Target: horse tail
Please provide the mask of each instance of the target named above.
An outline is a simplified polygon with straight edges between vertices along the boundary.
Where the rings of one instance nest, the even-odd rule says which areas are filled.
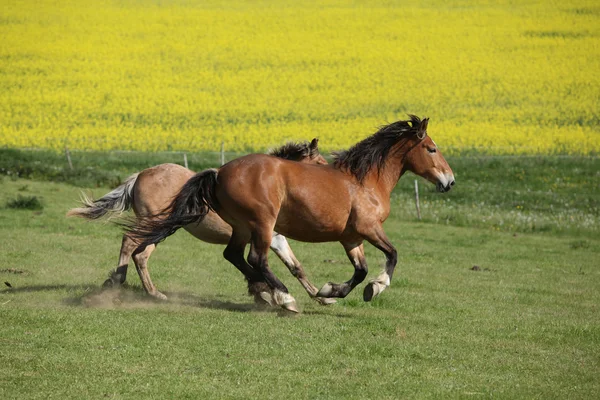
[[[140,173],[136,173],[127,178],[125,182],[112,191],[108,193],[99,199],[94,200],[83,192],[81,194],[81,202],[84,207],[73,208],[67,212],[66,216],[75,216],[85,218],[91,220],[95,220],[103,217],[110,213],[121,213],[131,209],[133,200],[132,193],[134,185]]]
[[[181,228],[192,223],[200,223],[209,212],[214,210],[219,206],[215,194],[215,187],[217,183],[218,169],[209,169],[196,174],[188,180],[169,205],[162,211],[157,214],[129,221],[123,225],[127,234],[145,246],[161,242]]]

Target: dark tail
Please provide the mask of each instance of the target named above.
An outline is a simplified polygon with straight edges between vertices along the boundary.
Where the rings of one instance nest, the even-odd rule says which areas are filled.
[[[201,172],[189,179],[170,204],[159,214],[131,220],[123,225],[130,236],[145,246],[161,242],[181,228],[189,224],[201,222],[208,212],[215,209],[218,205],[215,195],[218,169],[210,169]]]
[[[110,213],[123,212],[130,209],[132,205],[132,193],[133,187],[139,174],[137,173],[132,175],[121,185],[112,191],[108,193],[99,199],[94,200],[82,192],[81,197],[82,207],[74,208],[67,212],[66,216],[76,216],[92,220],[101,218]]]

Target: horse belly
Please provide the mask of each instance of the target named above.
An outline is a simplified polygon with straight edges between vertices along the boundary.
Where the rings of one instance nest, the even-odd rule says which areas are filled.
[[[227,244],[231,238],[232,230],[231,226],[224,221],[214,212],[210,211],[200,223],[193,223],[186,226],[183,228],[198,239],[208,243],[217,244]]]
[[[289,238],[305,242],[324,242],[339,241],[342,237],[345,231],[347,218],[334,214],[317,212],[320,210],[304,210],[299,207],[287,207],[281,209],[275,227],[275,231]]]

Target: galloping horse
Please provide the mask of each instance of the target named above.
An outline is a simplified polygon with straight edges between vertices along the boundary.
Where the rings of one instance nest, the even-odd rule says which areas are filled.
[[[351,279],[343,283],[326,283],[317,294],[324,298],[344,297],[367,276],[367,267],[363,246],[364,239],[383,252],[387,259],[385,270],[365,287],[363,295],[365,301],[369,301],[389,286],[397,261],[397,251],[386,236],[382,226],[390,211],[390,195],[401,176],[408,170],[435,184],[440,192],[448,192],[455,183],[452,171],[436,145],[427,134],[428,120],[411,115],[408,121],[398,121],[383,127],[379,131],[345,151],[336,154],[334,164],[325,166],[301,164],[257,154],[249,155],[235,160],[218,169],[201,172],[187,182],[169,207],[170,213],[163,219],[148,219],[130,230],[130,234],[147,244],[158,243],[179,228],[195,221],[201,221],[211,210],[215,210],[233,229],[231,238],[224,252],[224,257],[242,271],[253,269],[260,271],[273,292],[274,303],[297,313],[295,301],[284,285],[272,272],[268,265],[267,254],[274,230],[290,238],[307,242],[340,241],[355,269]],[[244,258],[244,249],[249,242],[251,246],[247,264]]]
[[[82,194],[83,207],[71,209],[67,214],[93,220],[116,213],[121,213],[132,208],[138,221],[142,218],[160,218],[159,214],[171,201],[188,180],[196,173],[177,164],[162,164],[144,170],[129,177],[123,184],[99,199],[93,200]],[[166,296],[157,290],[150,277],[148,270],[148,260],[155,248],[154,244],[140,246],[138,242],[128,234],[123,234],[118,266],[103,286],[119,285],[125,282],[129,262],[132,256],[145,291],[153,297],[164,300]],[[205,242],[217,244],[229,244],[232,228],[214,212],[209,212],[201,222],[187,225],[184,228],[195,237]],[[329,304],[334,302],[316,296],[318,289],[307,279],[302,265],[296,258],[284,236],[276,234],[272,237],[271,248],[297,278],[312,298],[323,304]],[[284,159],[310,164],[328,164],[318,151],[318,138],[310,142],[295,143],[291,142],[269,152],[270,155]],[[248,282],[249,292],[259,302],[264,301],[271,302],[270,288],[255,279]]]

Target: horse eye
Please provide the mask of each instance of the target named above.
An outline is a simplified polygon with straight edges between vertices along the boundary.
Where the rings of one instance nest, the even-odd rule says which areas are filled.
[[[430,153],[436,153],[437,149],[435,148],[429,148],[426,150]]]

